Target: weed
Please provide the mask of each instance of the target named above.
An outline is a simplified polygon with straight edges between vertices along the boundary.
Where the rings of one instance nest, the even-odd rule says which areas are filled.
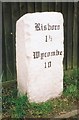
[[[45,117],[45,115],[50,113],[53,109],[53,106],[51,101],[46,101],[48,102],[40,103],[41,104],[34,103],[30,103],[30,107],[32,110],[32,114],[37,116],[40,115],[44,115]]]
[[[12,102],[12,109],[11,107],[12,118],[21,118],[25,116],[26,116],[27,113],[29,108],[29,104],[27,96],[22,96],[20,97],[16,98],[18,99],[13,99]]]
[[[68,96],[71,97],[75,99],[79,98],[78,91],[78,83],[79,75],[79,71],[78,73],[79,70],[76,70],[76,69],[71,72],[68,71],[68,72],[64,74],[64,90],[63,94],[64,96]]]

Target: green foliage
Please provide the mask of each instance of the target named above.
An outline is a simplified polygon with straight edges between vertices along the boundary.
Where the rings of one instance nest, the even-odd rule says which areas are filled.
[[[32,114],[35,115],[40,115],[38,116],[43,115],[45,115],[49,113],[53,110],[53,106],[51,101],[48,101],[40,104],[36,103],[32,103],[31,102],[30,107],[32,111]]]
[[[11,111],[12,113],[12,117],[15,118],[20,118],[24,117],[27,113],[29,108],[29,104],[27,96],[21,96],[16,99],[14,99],[12,100],[12,104],[13,104],[11,109],[13,110]]]
[[[5,113],[8,109],[8,112],[12,118],[17,118],[32,117],[30,118],[34,117],[36,118],[43,117],[47,117],[58,114],[60,113],[60,114],[73,109],[72,108],[74,105],[75,107],[74,102],[76,103],[76,99],[78,99],[79,97],[78,91],[79,83],[79,70],[72,70],[74,71],[69,72],[71,71],[65,72],[64,77],[64,88],[63,95],[61,97],[38,104],[39,103],[29,103],[27,96],[24,96],[16,97],[16,92],[17,92],[14,86],[14,89],[10,90],[10,92],[8,92],[9,90],[6,91],[6,96],[3,97],[4,105],[3,105],[4,107],[3,108]]]
[[[10,108],[12,104],[12,100],[15,99],[16,99],[17,95],[17,91],[16,86],[11,86],[11,88],[4,88],[3,86],[2,92],[2,96],[3,94],[2,99],[2,107],[3,109],[2,108],[3,113],[7,112]]]
[[[73,97],[71,98],[78,99],[79,98],[78,89],[79,85],[78,87],[79,83],[78,85],[79,77],[79,70],[75,69],[71,72],[68,71],[67,74],[65,71],[64,78],[64,90],[63,95],[66,96]]]
[[[78,97],[77,88],[77,86],[72,84],[68,86],[64,92],[64,95],[67,96],[73,97],[76,98]]]
[[[51,112],[52,110],[52,102],[51,101],[49,102],[50,101],[43,103],[40,104],[36,103],[29,103],[27,96],[23,96],[19,97],[17,99],[13,99],[12,101],[12,105],[11,110],[12,118],[16,118],[14,117],[19,118],[21,118],[25,116],[27,116],[27,114],[31,113],[31,115],[36,116],[45,115]]]

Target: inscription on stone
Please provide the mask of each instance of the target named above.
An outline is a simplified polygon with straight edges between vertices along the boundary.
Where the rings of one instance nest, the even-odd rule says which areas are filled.
[[[30,102],[43,102],[49,99],[51,99],[57,97],[61,95],[63,90],[63,64],[64,50],[64,46],[63,23],[63,17],[61,13],[57,12],[42,12],[40,13],[30,13],[26,14],[17,21],[16,26],[16,58],[17,78],[17,87],[20,94],[27,94],[28,97]]]

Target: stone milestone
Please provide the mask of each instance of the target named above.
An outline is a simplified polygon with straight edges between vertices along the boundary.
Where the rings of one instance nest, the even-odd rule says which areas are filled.
[[[63,91],[63,67],[64,47],[64,41],[63,22],[63,15],[59,12],[40,12],[42,13],[36,12],[38,13],[28,13],[23,16],[17,21],[16,26],[16,59],[17,79],[17,87],[20,94],[24,95],[27,93],[28,98],[30,102],[37,102],[35,103],[43,102],[47,101],[47,100],[55,98],[61,95]]]

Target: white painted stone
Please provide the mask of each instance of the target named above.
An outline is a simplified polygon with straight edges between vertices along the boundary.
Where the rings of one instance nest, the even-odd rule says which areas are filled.
[[[64,49],[63,40],[64,42],[63,27],[63,17],[61,13],[59,12],[43,12],[41,13],[30,13],[26,14],[19,19],[16,24],[16,58],[17,76],[17,83],[18,91],[22,94],[27,94],[30,102],[37,102],[37,103],[46,101],[47,100],[57,97],[61,95],[63,90],[63,63]],[[34,54],[37,52],[39,52],[39,57],[34,59]],[[40,23],[41,29],[42,30],[38,30],[39,28],[36,29],[36,24],[37,24]],[[50,29],[50,24],[52,27],[51,31]],[[58,54],[58,50],[60,54],[59,55],[55,55]],[[47,37],[47,41],[46,39]]]

